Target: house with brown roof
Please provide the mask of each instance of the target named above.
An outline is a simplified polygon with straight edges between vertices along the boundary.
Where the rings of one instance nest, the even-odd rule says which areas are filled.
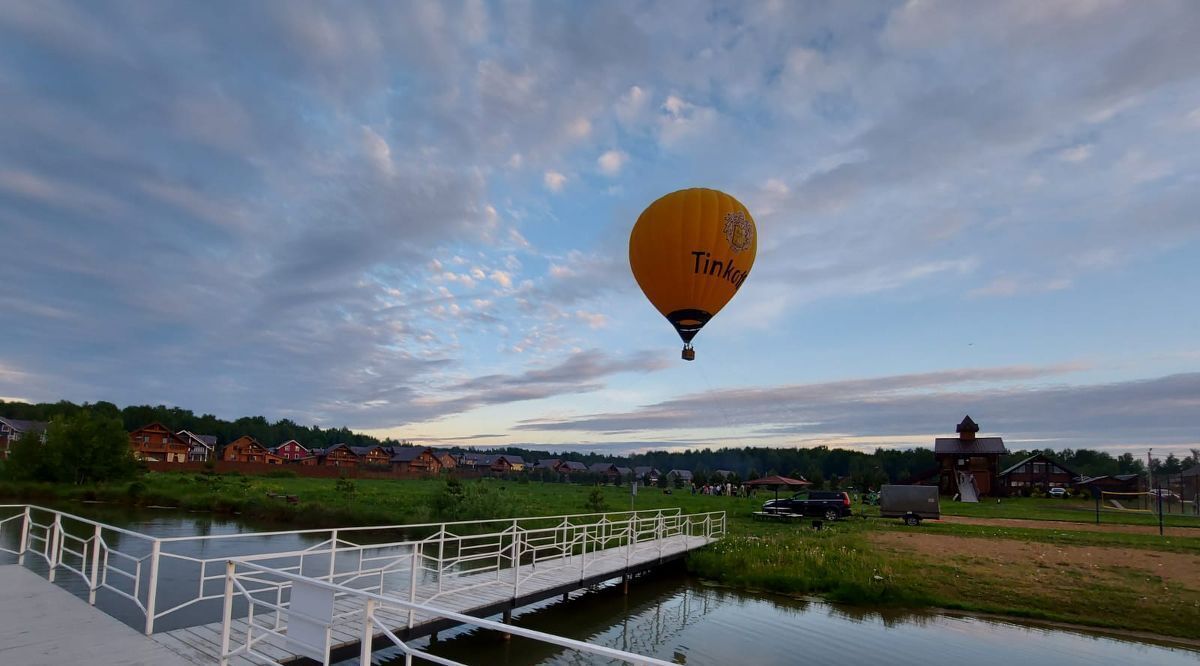
[[[161,423],[155,422],[134,430],[130,434],[130,446],[135,458],[152,462],[182,463],[187,461],[191,448],[190,444]]]
[[[40,434],[40,441],[45,444],[45,433],[48,426],[47,422],[5,418],[0,416],[0,460],[7,459],[9,447],[28,433]]]
[[[438,457],[431,448],[412,446],[393,447],[393,454],[390,460],[393,470],[400,473],[437,475],[441,470],[442,464]]]
[[[350,446],[344,443],[339,443],[325,449],[323,454],[320,458],[320,464],[324,466],[347,467],[356,467],[359,463],[359,458],[352,450]]]
[[[244,435],[225,446],[222,452],[222,460],[232,462],[276,464],[283,464],[283,458],[275,454],[252,437]]]
[[[940,494],[951,495],[959,493],[958,473],[963,473],[974,479],[974,484],[979,496],[992,496],[1005,493],[999,479],[999,458],[1008,452],[1001,437],[977,437],[980,427],[967,415],[956,427],[957,437],[935,438],[934,454],[940,474]]]
[[[456,457],[451,453],[447,451],[439,452],[435,451],[434,455],[439,461],[442,470],[454,470],[458,465]]]
[[[372,445],[368,446],[352,446],[348,448],[358,457],[359,464],[382,468],[390,468],[392,454],[389,449],[380,445]]]

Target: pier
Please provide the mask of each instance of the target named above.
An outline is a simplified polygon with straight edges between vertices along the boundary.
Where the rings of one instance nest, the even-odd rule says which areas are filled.
[[[608,581],[628,578],[676,559],[723,536],[725,512],[683,514],[677,509],[338,529],[158,538],[32,505],[0,506],[0,551],[45,568],[45,586],[59,575],[76,586],[78,609],[98,614],[96,598],[106,596],[123,605],[127,624],[132,612],[144,637],[125,627],[132,636],[166,650],[186,664],[287,664],[304,658],[325,664],[356,656],[369,665],[371,651],[395,646],[405,655],[447,664],[457,663],[429,655],[409,645],[412,640],[464,624],[547,642],[601,658],[639,664],[663,664],[667,662],[506,624],[515,609]],[[0,613],[12,612],[17,601],[6,595]]]

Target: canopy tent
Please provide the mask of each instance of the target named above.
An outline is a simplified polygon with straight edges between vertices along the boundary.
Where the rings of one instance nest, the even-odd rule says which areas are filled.
[[[804,487],[812,484],[806,480],[790,478],[778,475],[773,475],[749,481],[746,485],[753,486],[774,486],[775,490],[775,499],[778,500],[779,487]]]

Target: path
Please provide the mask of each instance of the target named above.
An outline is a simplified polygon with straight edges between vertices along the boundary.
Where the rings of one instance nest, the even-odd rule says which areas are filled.
[[[59,666],[77,664],[89,666],[189,666],[189,662],[128,626],[22,566],[4,564],[0,569],[0,655],[0,664],[16,666]]]

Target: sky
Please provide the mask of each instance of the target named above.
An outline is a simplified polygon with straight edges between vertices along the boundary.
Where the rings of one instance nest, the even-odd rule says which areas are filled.
[[[1014,447],[1179,451],[1200,445],[1200,10],[1195,2],[619,2],[199,2],[0,2],[0,397],[176,405],[230,419],[255,414],[436,444],[518,445],[618,452],[708,446],[927,446],[967,414]],[[628,235],[641,210],[668,191],[697,186],[720,188],[744,202],[758,224],[758,260],[736,297],[696,338],[696,362],[682,362],[676,332],[643,298],[627,265]]]

